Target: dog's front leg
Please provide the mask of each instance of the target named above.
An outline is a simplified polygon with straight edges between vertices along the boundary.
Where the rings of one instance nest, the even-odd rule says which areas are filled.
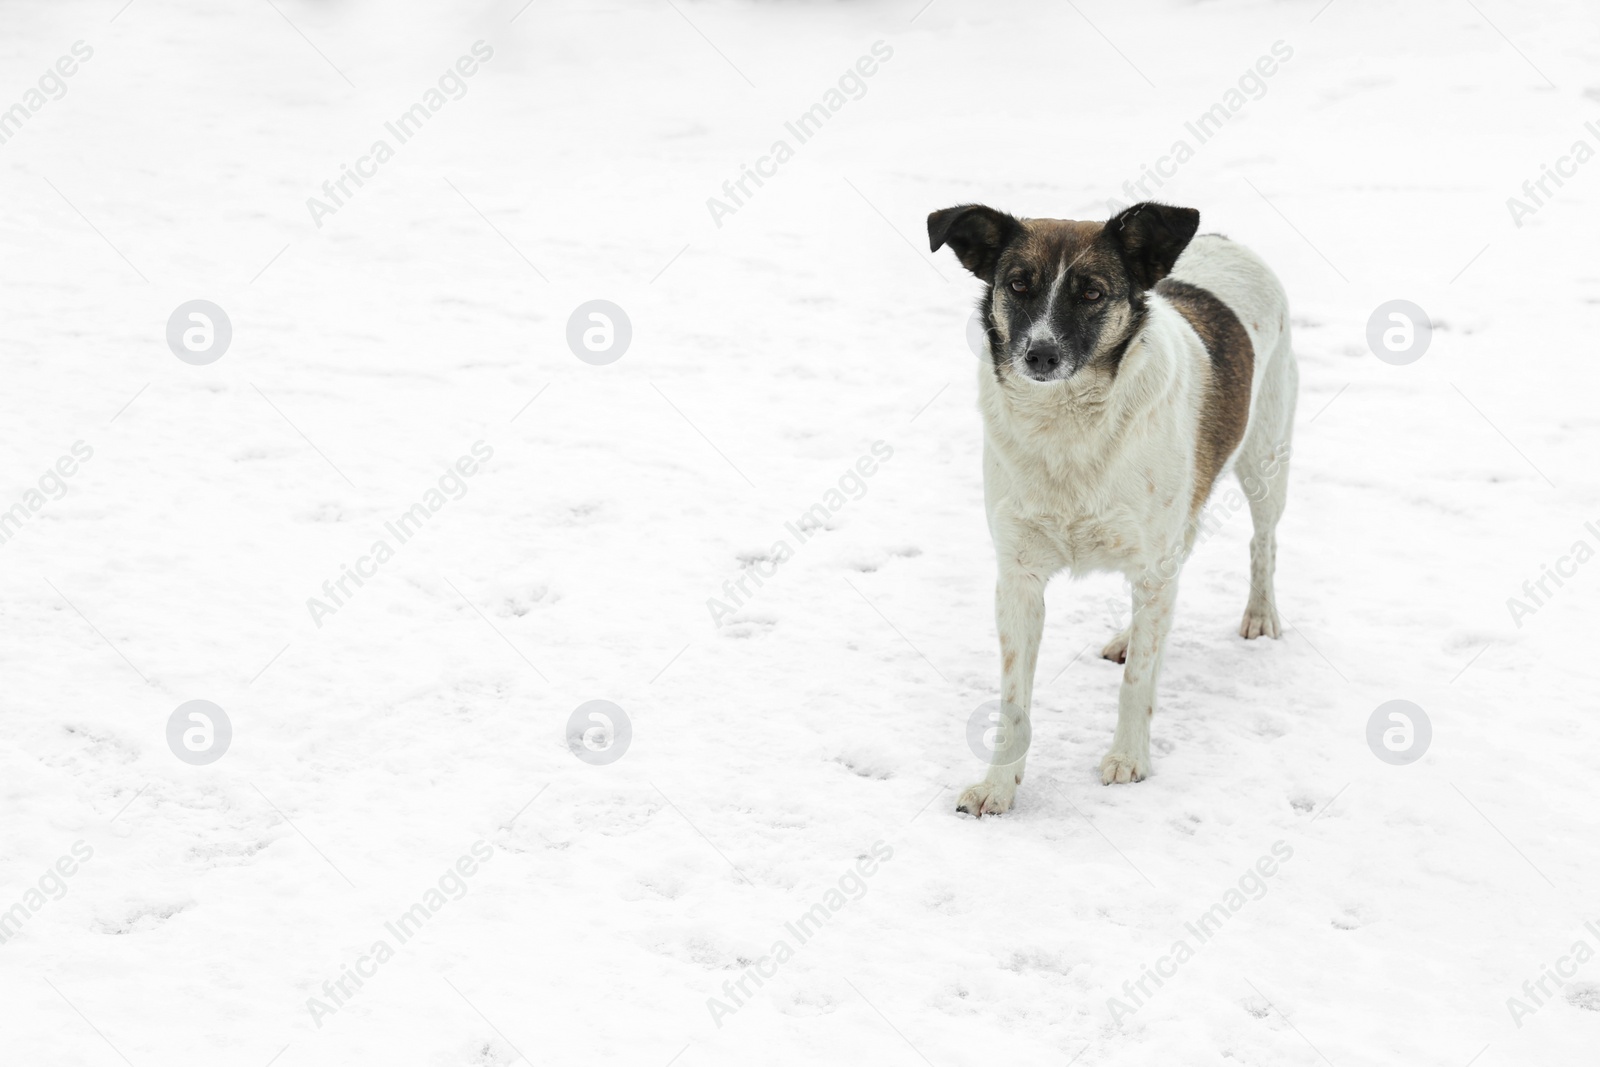
[[[1031,693],[1044,621],[1045,605],[1044,598],[1045,578],[1016,569],[1008,569],[1003,565],[996,592],[996,616],[1002,663],[1002,700],[992,753],[992,761],[985,779],[963,791],[956,810],[978,816],[1008,811],[1024,773],[1026,752],[1031,736]]]
[[[1111,749],[1101,762],[1103,784],[1124,783],[1141,780],[1150,773],[1150,732],[1156,701],[1156,689],[1166,640],[1171,624],[1176,601],[1177,580],[1152,576],[1133,581],[1133,616],[1129,632],[1123,680],[1119,692],[1118,720]]]

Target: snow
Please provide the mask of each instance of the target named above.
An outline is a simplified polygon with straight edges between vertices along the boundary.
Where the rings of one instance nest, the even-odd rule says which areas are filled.
[[[11,106],[81,40],[94,51],[3,144],[4,508],[41,496],[0,550],[4,811],[0,904],[25,918],[0,947],[4,1061],[59,1064],[935,1063],[1505,1064],[1582,1062],[1600,1009],[1597,949],[1594,613],[1600,514],[1595,467],[1596,166],[1583,159],[1520,220],[1506,205],[1583,139],[1598,147],[1593,16],[1580,3],[1397,5],[1357,0],[1183,4],[645,2],[420,4],[107,0],[8,8],[0,108]],[[1052,584],[1028,772],[1012,814],[976,822],[953,812],[955,794],[982,775],[965,739],[969,714],[999,694],[973,358],[963,337],[978,283],[922,240],[927,211],[973,199],[1025,214],[1094,219],[1281,41],[1293,52],[1156,192],[1266,256],[1290,291],[1303,381],[1277,579],[1285,640],[1240,641],[1248,519],[1227,516],[1187,566],[1155,724],[1155,775],[1137,786],[1101,787],[1096,772],[1114,725],[1117,668],[1095,657],[1126,608],[1115,576]],[[444,106],[319,221],[306,206],[444,78]],[[706,206],[844,79],[845,105],[720,221]],[[1413,300],[1436,324],[1424,358],[1394,367],[1367,350],[1368,316],[1389,299]],[[1391,766],[1367,748],[1368,717],[1395,698],[1426,709],[1433,742],[1417,763]],[[167,318],[196,298],[224,308],[234,336],[220,360],[191,366],[167,348]],[[567,348],[568,317],[591,299],[625,308],[633,339],[616,362],[592,366]],[[633,735],[620,759],[594,766],[567,749],[568,716],[594,699],[623,708]],[[223,707],[234,736],[220,759],[194,766],[167,746],[168,718],[191,699]],[[318,622],[307,606],[384,538],[393,552]],[[1570,576],[1519,619],[1506,603],[1564,557]],[[753,569],[764,583],[719,627],[706,603]],[[429,515],[403,544],[386,529],[421,501]],[[1229,918],[1203,941],[1187,929],[1220,902]],[[1181,939],[1193,954],[1130,995]],[[800,520],[833,489],[845,499],[823,525]],[[369,977],[336,1000],[323,989],[359,965]]]

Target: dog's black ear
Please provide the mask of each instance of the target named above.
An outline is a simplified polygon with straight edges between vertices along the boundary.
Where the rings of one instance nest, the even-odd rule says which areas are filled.
[[[927,222],[931,251],[937,251],[947,243],[965,268],[987,283],[993,284],[995,270],[1002,251],[1021,229],[1021,222],[1010,215],[982,205],[968,205],[957,206],[930,213]]]
[[[1152,202],[1143,202],[1123,210],[1107,222],[1106,229],[1118,247],[1135,286],[1147,291],[1168,274],[1197,231],[1200,216],[1198,210],[1170,206]]]

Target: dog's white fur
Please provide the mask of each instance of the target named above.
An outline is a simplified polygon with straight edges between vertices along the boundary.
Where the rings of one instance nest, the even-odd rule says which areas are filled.
[[[1107,570],[1126,574],[1133,589],[1132,624],[1106,647],[1107,659],[1126,653],[1115,735],[1100,767],[1104,784],[1138,781],[1150,773],[1150,733],[1164,644],[1174,613],[1178,571],[1193,545],[1198,522],[1196,441],[1210,373],[1210,358],[1200,337],[1180,312],[1152,289],[1146,325],[1127,350],[1115,375],[1087,366],[1065,381],[1036,382],[1018,370],[998,380],[989,363],[980,372],[980,402],[985,428],[985,504],[998,562],[996,613],[1002,657],[1002,706],[1010,717],[1030,715],[1032,688],[1044,618],[1044,589],[1053,573]],[[1275,528],[1285,504],[1287,460],[1297,388],[1286,295],[1272,271],[1255,254],[1220,236],[1193,239],[1169,276],[1206,289],[1228,305],[1243,325],[1255,350],[1246,433],[1221,473],[1233,468],[1246,484],[1255,531],[1251,543],[1251,587],[1240,631],[1245,638],[1281,634],[1274,596]],[[1023,776],[1025,757],[1017,762],[991,765],[985,779],[964,791],[957,806],[975,815],[1008,811]]]

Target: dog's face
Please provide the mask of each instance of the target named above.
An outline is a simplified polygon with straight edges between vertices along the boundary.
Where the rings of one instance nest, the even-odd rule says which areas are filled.
[[[981,205],[963,205],[935,212],[928,217],[930,244],[933,251],[948,243],[966,268],[989,285],[981,305],[997,377],[1045,384],[1065,381],[1085,367],[1103,367],[1112,373],[1144,322],[1146,292],[1167,274],[1198,228],[1198,211],[1145,202],[1127,209],[1105,223],[1044,219],[1021,219]]]

